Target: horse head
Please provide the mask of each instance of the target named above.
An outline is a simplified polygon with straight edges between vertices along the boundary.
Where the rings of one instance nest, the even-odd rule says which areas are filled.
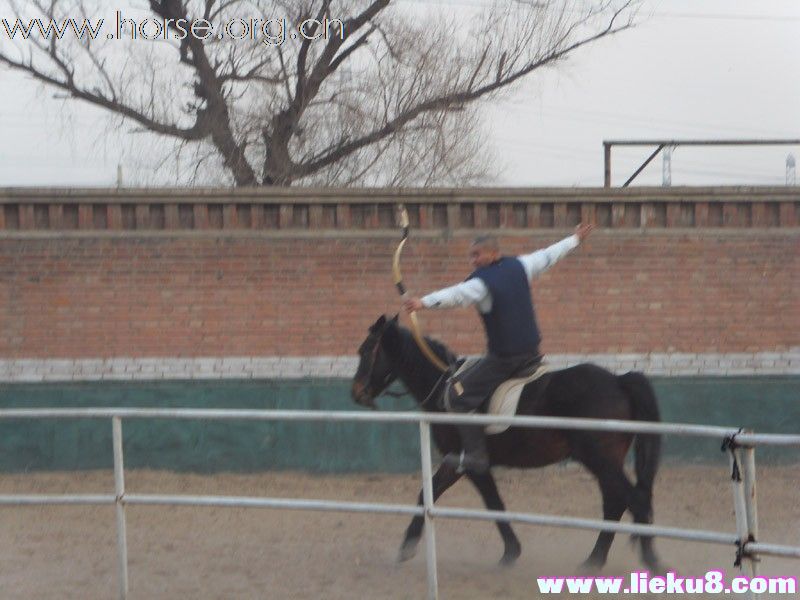
[[[353,379],[351,390],[351,396],[356,403],[369,408],[376,408],[374,400],[384,392],[397,377],[392,365],[387,356],[384,346],[386,332],[397,331],[397,325],[398,317],[388,318],[382,314],[374,324],[370,326],[368,335],[359,347],[359,364]]]

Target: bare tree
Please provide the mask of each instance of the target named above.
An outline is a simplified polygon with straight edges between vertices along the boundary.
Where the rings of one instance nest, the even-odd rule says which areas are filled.
[[[2,0],[18,18],[1,22],[0,65],[19,70],[65,95],[103,108],[137,129],[159,135],[198,173],[214,173],[236,186],[283,185],[439,185],[476,183],[492,169],[481,136],[480,109],[486,102],[536,70],[556,65],[583,46],[632,27],[636,0],[555,1],[528,3],[499,0],[481,14],[458,20],[417,3],[386,0],[149,0],[148,7],[98,23],[104,9],[102,2],[77,0]],[[213,35],[202,27],[190,28],[199,18],[214,24]],[[77,37],[84,18],[97,29]],[[65,27],[71,17],[75,22],[60,33],[46,27]],[[128,21],[116,28],[120,16]]]

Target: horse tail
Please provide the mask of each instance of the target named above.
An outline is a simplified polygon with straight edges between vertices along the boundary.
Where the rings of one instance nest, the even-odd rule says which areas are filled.
[[[652,519],[652,491],[661,456],[661,434],[649,434],[637,433],[634,444],[636,481],[635,490],[638,503],[645,503],[647,516]],[[660,414],[655,393],[648,379],[640,372],[630,372],[618,377],[618,382],[631,401],[632,413],[632,419],[636,421],[660,422]],[[644,506],[639,507],[644,510]]]

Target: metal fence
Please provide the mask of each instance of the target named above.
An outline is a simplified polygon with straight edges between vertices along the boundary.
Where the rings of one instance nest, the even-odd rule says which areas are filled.
[[[504,417],[481,415],[430,414],[411,412],[390,413],[327,411],[104,408],[78,409],[0,409],[0,419],[111,419],[115,484],[114,494],[28,495],[0,495],[0,505],[67,504],[96,505],[115,504],[118,554],[118,597],[123,600],[128,596],[128,571],[125,505],[174,505],[263,508],[410,515],[424,516],[428,595],[432,599],[438,598],[438,586],[434,518],[446,518],[501,521],[663,537],[732,546],[738,558],[748,564],[753,577],[758,576],[758,555],[800,558],[800,547],[758,542],[758,527],[754,446],[759,445],[800,446],[800,435],[757,434],[731,428],[682,424],[645,423],[628,421],[542,417]],[[733,477],[732,481],[736,526],[735,533],[709,531],[537,514],[435,507],[433,501],[430,425],[440,423],[476,423],[525,427],[666,434],[717,438],[729,448]],[[420,428],[423,505],[411,505],[258,497],[125,494],[122,419],[152,419],[301,421],[418,423]]]

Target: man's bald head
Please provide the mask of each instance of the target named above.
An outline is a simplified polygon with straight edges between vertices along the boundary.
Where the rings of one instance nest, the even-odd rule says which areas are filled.
[[[499,252],[500,249],[498,240],[496,236],[489,234],[482,234],[475,237],[472,243],[472,246],[478,246]]]
[[[500,256],[500,249],[498,240],[494,235],[488,234],[482,234],[473,239],[470,249],[470,262],[473,268],[476,269],[486,266],[496,261]]]

